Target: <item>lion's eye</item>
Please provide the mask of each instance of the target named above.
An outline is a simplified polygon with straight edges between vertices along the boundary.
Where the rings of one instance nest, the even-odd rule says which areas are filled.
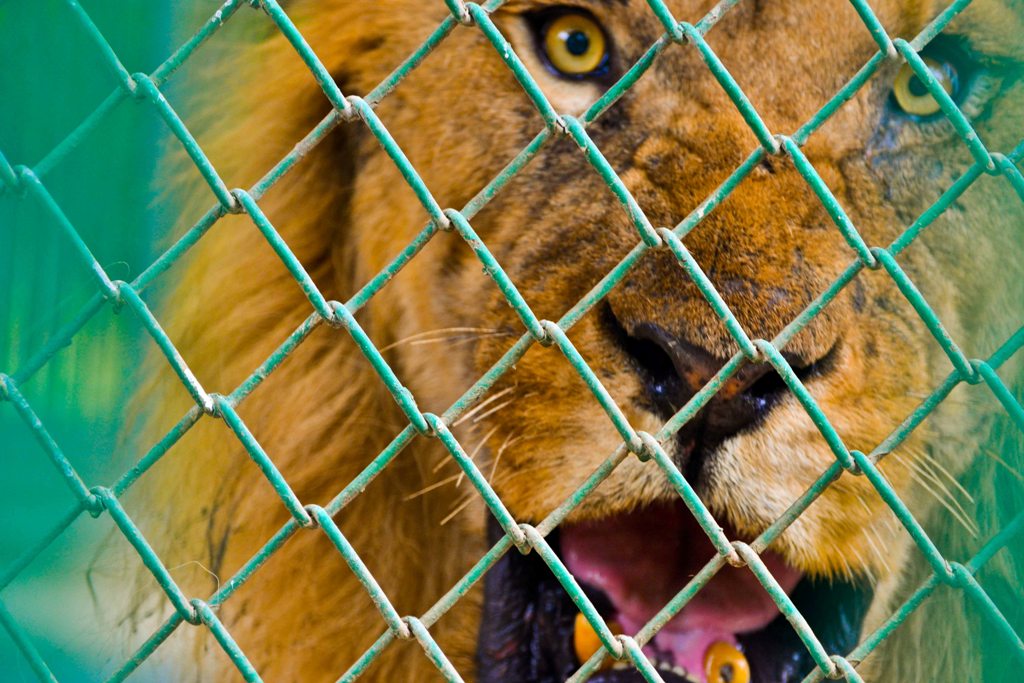
[[[925,84],[915,73],[909,65],[904,63],[893,85],[893,96],[896,103],[902,111],[913,116],[924,117],[931,116],[939,111],[940,105],[929,92]],[[955,98],[957,85],[957,73],[955,68],[949,61],[941,61],[928,57],[923,57],[923,60],[942,88],[949,94]]]
[[[587,14],[572,12],[558,15],[543,26],[541,34],[543,51],[550,66],[560,75],[576,78],[598,75],[604,72],[608,60],[607,43],[604,32],[599,24]]]

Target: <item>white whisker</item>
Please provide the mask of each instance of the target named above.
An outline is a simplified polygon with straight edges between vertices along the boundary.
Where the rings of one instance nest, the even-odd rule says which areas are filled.
[[[441,526],[445,525],[466,508],[471,502],[473,498],[473,493],[470,493],[457,507],[439,522]]]
[[[878,531],[872,524],[867,527],[867,533],[866,537],[874,555],[877,557],[882,567],[890,574],[892,573],[892,568],[882,549],[883,543]]]
[[[829,541],[829,543],[833,549],[834,553],[833,554],[840,559],[844,569],[846,579],[851,581],[854,577],[854,573],[845,554],[834,541]]]
[[[1013,476],[1024,483],[1024,476],[998,455],[988,449],[982,449],[981,452],[985,456],[990,458],[1003,467]]]
[[[508,335],[509,333],[493,328],[465,327],[449,327],[425,331],[410,335],[379,348],[382,352],[404,344],[427,343],[434,343],[459,338],[464,338],[468,335],[476,335],[480,338],[493,336]]]
[[[498,450],[493,462],[490,474],[487,482],[492,483],[495,474],[502,455],[509,446],[523,438],[521,435],[514,438],[515,432],[512,432],[506,439]]]
[[[483,447],[488,439],[497,431],[498,426],[494,426],[479,442],[468,456],[471,461],[475,462],[475,457]],[[462,471],[459,475],[459,477],[455,487],[460,487],[466,471]]]
[[[459,478],[462,474],[456,474],[439,481],[433,483],[405,497],[402,501],[407,502],[432,491]]]
[[[431,344],[442,342],[446,342],[449,348],[477,341],[481,339],[499,335],[475,335],[473,336],[458,336],[438,339],[426,340],[420,340],[409,343],[409,346],[413,346]]]
[[[975,502],[973,497],[956,477],[955,477],[935,458],[931,454],[923,451],[920,455],[922,462],[926,462],[932,470],[936,470],[955,486],[969,502],[973,504]]]
[[[515,390],[517,386],[506,387],[506,388],[494,393],[493,395],[482,401],[462,415],[452,424],[453,429],[470,418],[484,408],[498,399]]]
[[[905,464],[917,474],[931,482],[946,499],[953,503],[960,504],[956,500],[956,496],[951,492],[945,484],[931,468],[925,466],[924,462],[915,459],[911,457],[906,459]]]
[[[474,424],[478,423],[485,418],[496,413],[512,404],[516,401],[515,396],[493,407],[489,410],[477,416],[473,419]]]
[[[897,460],[907,466],[912,478],[941,505],[958,521],[973,538],[978,535],[976,525],[970,520],[966,511],[957,499],[939,482],[940,491],[936,491],[928,482],[937,480],[934,474],[930,472],[924,472],[909,458]]]

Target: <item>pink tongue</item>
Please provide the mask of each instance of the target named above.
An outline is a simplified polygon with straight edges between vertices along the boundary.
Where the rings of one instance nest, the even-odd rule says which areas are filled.
[[[626,633],[633,635],[667,604],[717,552],[685,506],[664,504],[597,521],[564,526],[561,531],[562,557],[577,580],[601,590],[608,596],[617,613],[609,616],[618,622]],[[693,676],[706,682],[703,661],[705,651],[714,641],[737,645],[736,634],[760,630],[779,615],[779,609],[748,568],[722,568],[655,637],[644,650],[653,657],[684,668]],[[764,552],[761,558],[788,594],[801,579],[801,574],[772,552]]]

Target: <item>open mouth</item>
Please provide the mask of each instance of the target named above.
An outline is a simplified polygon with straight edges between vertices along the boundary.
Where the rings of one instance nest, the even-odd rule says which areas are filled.
[[[717,552],[683,503],[661,503],[597,521],[562,526],[547,538],[612,630],[633,636],[672,599]],[[749,568],[723,567],[643,649],[666,683],[787,683],[799,681],[815,667],[806,648]],[[537,552],[524,556],[512,550],[485,576],[485,600],[478,645],[478,680],[484,683],[550,683],[567,680],[594,651],[584,643],[597,641],[569,597]],[[871,593],[867,586],[812,579],[786,563],[780,555],[767,551],[760,556],[798,608],[828,652],[846,654],[857,642]],[[613,662],[589,679],[595,683],[624,683],[645,680],[630,664]],[[496,523],[491,525],[492,541],[501,533]]]

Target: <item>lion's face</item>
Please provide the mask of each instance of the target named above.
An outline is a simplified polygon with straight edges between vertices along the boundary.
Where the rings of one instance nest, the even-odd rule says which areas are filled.
[[[758,147],[758,139],[693,45],[668,45],[629,92],[587,127],[590,135],[654,227],[684,227],[678,235],[750,339],[773,340],[855,265],[859,254],[837,223],[840,211],[868,246],[889,247],[974,161],[967,147],[901,60],[891,59],[821,126],[814,125],[801,150],[842,209],[824,205],[791,154],[764,155],[737,184],[730,178]],[[470,221],[539,318],[556,321],[573,311],[569,338],[634,428],[656,434],[741,350],[676,256],[665,247],[634,253],[641,241],[636,222],[573,141],[554,139]],[[954,368],[948,357],[886,272],[865,270],[851,279],[782,349],[784,357],[848,448],[872,453]],[[775,521],[836,461],[827,440],[780,377],[766,363],[745,363],[663,446],[731,537],[750,540]],[[478,463],[516,519],[537,523],[564,501],[623,443],[618,431],[562,352],[534,344],[490,392],[494,399],[455,430],[468,451],[482,442]],[[442,206],[462,206],[543,129],[542,119],[492,47],[477,30],[457,29],[442,53],[423,62],[379,111]],[[714,553],[660,469],[630,456],[580,504],[557,540],[568,567],[625,630],[642,627]],[[465,242],[451,237],[429,245],[383,294],[372,315],[375,332],[424,409],[442,411],[510,348],[525,328]],[[879,49],[849,2],[741,3],[708,32],[707,40],[772,133],[792,135],[803,128]],[[546,2],[509,2],[492,16],[557,112],[580,116],[663,35],[662,25],[642,0]],[[996,276],[977,277],[977,269],[994,261],[1022,214],[1007,184],[995,181],[966,193],[896,259],[940,316],[946,333],[973,357],[987,356],[1001,331],[979,329],[974,315],[1012,302]],[[787,592],[805,577],[887,580],[904,561],[905,535],[866,479],[843,474],[763,555]],[[978,1],[922,52],[992,151],[1009,151],[1023,127],[1022,89],[1006,68],[1022,52],[1023,15],[1000,2]],[[762,659],[755,680],[787,680],[796,646],[770,629],[777,610],[746,570],[726,570],[653,641],[660,661],[698,677],[702,653],[709,642],[739,643]],[[350,201],[361,283],[403,247],[425,216],[386,155],[366,136]],[[955,408],[920,427],[884,461],[883,471],[902,497],[923,513],[967,461],[948,436],[971,427]],[[562,644],[523,655],[535,634],[492,635],[484,627],[481,677],[487,680],[567,666]],[[892,34],[913,38],[943,7],[881,0],[872,5]],[[496,620],[519,619],[541,589],[506,577],[507,585],[489,584],[488,609]],[[412,43],[367,42],[364,62],[394,65]],[[578,306],[624,258],[630,271],[606,296]],[[712,2],[669,2],[676,17],[697,23]],[[455,338],[450,347],[404,341],[443,327]],[[833,637],[845,644],[864,616],[856,605],[851,627]],[[512,606],[492,604],[518,590],[533,596]],[[564,632],[571,609],[548,625]],[[383,210],[381,187],[397,188]],[[399,11],[391,35],[403,35]]]

